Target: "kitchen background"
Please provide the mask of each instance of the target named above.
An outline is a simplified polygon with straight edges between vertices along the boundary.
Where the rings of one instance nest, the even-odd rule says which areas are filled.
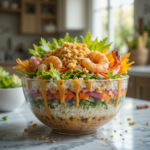
[[[22,59],[26,59],[30,56],[28,53],[28,49],[33,47],[33,43],[38,45],[41,37],[51,42],[53,38],[59,38],[64,36],[66,32],[69,32],[70,36],[85,36],[89,28],[93,38],[98,37],[99,40],[103,38],[108,37],[108,42],[113,42],[111,49],[116,49],[120,50],[120,54],[124,54],[130,51],[131,55],[131,59],[135,61],[135,65],[138,65],[133,67],[133,71],[129,71],[130,79],[129,88],[127,96],[150,100],[150,66],[149,68],[150,60],[150,55],[149,51],[150,47],[150,0],[80,0],[0,0],[0,66],[2,66],[11,73],[15,73],[11,66],[15,66],[15,59],[19,57]],[[145,45],[143,40],[146,40]],[[143,67],[139,67],[140,64]]]

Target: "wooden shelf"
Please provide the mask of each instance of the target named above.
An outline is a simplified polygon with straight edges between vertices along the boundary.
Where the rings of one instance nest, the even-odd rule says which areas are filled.
[[[56,19],[56,16],[48,15],[43,15],[42,14],[41,19]]]
[[[56,5],[56,1],[41,1],[41,4],[54,5]]]
[[[15,9],[9,8],[0,8],[0,12],[5,13],[20,13],[21,11],[21,9],[19,8]]]

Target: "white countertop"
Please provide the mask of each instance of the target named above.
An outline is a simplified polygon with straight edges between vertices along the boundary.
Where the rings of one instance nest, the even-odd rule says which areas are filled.
[[[117,115],[115,121],[114,119],[104,126],[100,128],[99,128],[98,132],[92,134],[79,136],[62,135],[52,132],[50,128],[39,122],[29,109],[26,103],[21,107],[14,112],[4,113],[0,113],[0,150],[59,150],[116,150],[150,150],[150,125],[146,125],[146,121],[150,122],[150,108],[146,109],[139,109],[141,110],[136,109],[136,105],[143,104],[149,104],[150,106],[150,101],[146,101],[128,98],[124,101],[123,107]],[[49,140],[36,140],[37,137],[41,137],[42,135],[51,137]],[[135,125],[131,126],[127,120],[130,117],[132,121],[136,121]],[[34,131],[34,133],[23,132],[25,128],[27,128]],[[38,124],[37,127],[32,127],[31,120]],[[3,121],[1,118],[4,116],[8,116],[8,121]],[[41,133],[41,135],[37,135],[37,131]],[[56,141],[56,143],[52,143],[52,139]],[[115,134],[114,130],[118,130]],[[115,136],[111,139],[111,135]],[[125,130],[129,131],[126,134]],[[102,138],[103,137],[106,139],[102,140]],[[106,140],[107,137],[110,140]],[[123,137],[126,140],[122,140]],[[60,138],[60,141],[57,139]],[[143,139],[140,141],[139,139]],[[119,135],[122,134],[122,136]]]
[[[128,74],[132,76],[145,77],[150,77],[150,65],[146,65],[148,66],[131,66],[132,69],[128,71]]]

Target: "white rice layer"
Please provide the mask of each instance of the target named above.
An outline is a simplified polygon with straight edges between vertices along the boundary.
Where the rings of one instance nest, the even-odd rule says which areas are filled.
[[[110,81],[106,80],[106,81],[93,80],[92,85],[92,91],[95,91],[99,93],[102,93],[103,90],[108,90],[106,91],[113,90],[118,90],[118,80],[108,80]],[[56,80],[49,80],[46,84],[46,90],[58,90],[58,85]],[[66,94],[69,91],[75,92],[74,83],[73,84],[72,80],[66,80],[65,83]],[[30,85],[31,90],[35,90],[37,92],[38,90],[41,91],[40,85],[38,81],[32,81],[31,80]],[[84,80],[83,80],[81,85],[80,87],[80,91],[85,92],[89,91],[89,89],[88,82]],[[126,89],[127,87],[128,81],[127,79],[123,79],[122,86],[123,89]],[[27,85],[26,88],[28,87]]]
[[[116,107],[115,107],[112,105],[108,104],[108,109],[105,109],[105,106],[103,105],[99,107],[96,108],[90,107],[89,110],[85,109],[82,107],[78,107],[74,106],[70,108],[66,107],[62,104],[55,106],[55,109],[52,109],[49,107],[50,112],[53,117],[58,118],[56,117],[65,118],[76,117],[91,118],[96,117],[109,116],[117,114],[117,113],[121,107],[122,103],[120,104]],[[33,112],[43,115],[47,115],[45,109],[46,108],[40,105],[40,108],[36,107],[35,105],[31,105],[32,109]]]

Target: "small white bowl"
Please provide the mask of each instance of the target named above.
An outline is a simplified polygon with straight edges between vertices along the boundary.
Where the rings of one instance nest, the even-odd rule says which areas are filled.
[[[0,111],[12,111],[16,109],[17,108],[22,105],[25,100],[25,97],[24,96],[22,87],[18,87],[20,88],[12,88],[4,89],[0,89]]]

